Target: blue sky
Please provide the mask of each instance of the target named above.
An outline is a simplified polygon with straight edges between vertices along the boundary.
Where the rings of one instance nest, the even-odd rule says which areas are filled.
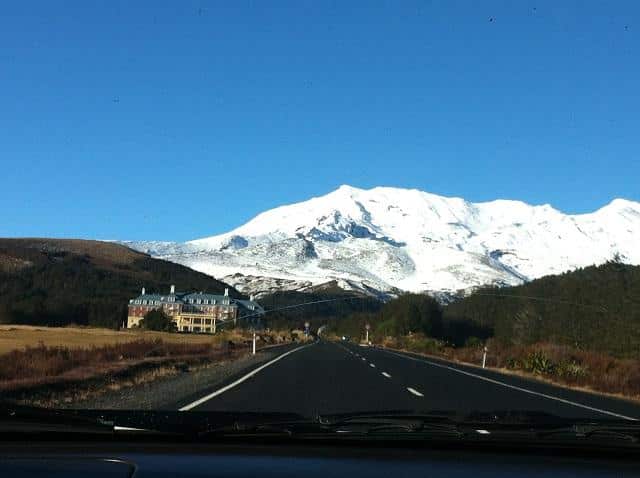
[[[112,1],[18,2],[4,5],[0,21],[0,165],[2,173],[0,236],[46,236],[96,238],[186,240],[223,232],[243,223],[265,209],[327,193],[343,183],[366,188],[380,185],[415,188],[476,201],[505,198],[548,204],[571,213],[594,210],[617,196],[640,201],[640,2],[535,1],[323,1],[135,2]]]

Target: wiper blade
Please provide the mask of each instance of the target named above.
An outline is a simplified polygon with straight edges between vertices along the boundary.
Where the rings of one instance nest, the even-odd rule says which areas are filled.
[[[211,428],[200,434],[201,438],[219,435],[229,436],[266,435],[294,436],[299,438],[312,437],[368,437],[385,436],[402,437],[410,434],[435,436],[460,437],[464,435],[456,423],[443,415],[429,414],[424,415],[403,413],[376,412],[366,413],[335,415],[322,415],[310,420],[297,420],[250,423],[237,422],[230,426],[226,426]]]
[[[633,424],[618,424],[578,423],[570,426],[544,430],[537,430],[536,435],[540,438],[548,438],[557,439],[566,438],[582,440],[620,440],[632,443],[640,443],[640,426]]]
[[[25,433],[46,433],[50,432],[61,433],[113,433],[113,427],[92,417],[80,415],[71,411],[50,409],[9,404],[0,405],[0,432]]]

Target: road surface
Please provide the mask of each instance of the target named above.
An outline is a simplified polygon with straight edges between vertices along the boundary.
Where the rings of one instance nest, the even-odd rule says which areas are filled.
[[[471,411],[522,410],[547,413],[564,417],[600,419],[640,419],[640,405],[622,400],[567,389],[474,367],[457,365],[449,362],[349,343],[335,343],[321,340],[314,343],[290,347],[269,361],[245,370],[213,389],[203,390],[175,404],[177,408],[184,410],[285,412],[298,413],[308,417],[324,414],[370,411],[400,410],[418,412],[451,411],[466,413]]]

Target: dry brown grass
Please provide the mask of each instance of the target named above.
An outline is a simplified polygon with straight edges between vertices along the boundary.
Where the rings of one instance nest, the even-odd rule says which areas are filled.
[[[168,343],[198,344],[217,343],[226,340],[238,340],[242,337],[241,333],[232,331],[216,335],[179,334],[129,329],[118,331],[110,329],[82,327],[66,327],[62,328],[19,325],[0,325],[0,355],[16,349],[21,349],[42,344],[49,347],[83,348],[110,345],[138,341],[153,341],[159,339]]]
[[[229,347],[221,344],[215,345],[211,343],[192,344],[186,343],[168,343],[156,338],[153,342],[143,340],[86,348],[50,347],[43,345],[12,351],[0,356],[0,389],[13,389],[18,387],[31,386],[47,383],[52,379],[79,380],[124,369],[145,362],[150,363],[175,359],[204,358],[219,359],[242,347]]]
[[[490,342],[487,362],[488,366],[514,371],[543,378],[564,385],[610,394],[614,394],[636,399],[640,398],[640,361],[636,359],[627,359],[617,358],[602,352],[585,351],[562,345],[544,343],[522,346],[504,346],[497,342]],[[478,348],[464,348],[453,351],[453,359],[477,364],[481,362],[482,351]]]
[[[507,346],[491,339],[488,343],[487,366],[518,375],[535,378],[548,382],[573,388],[640,400],[640,360],[616,358],[605,353],[579,350],[566,346],[548,343],[540,343],[531,345]],[[478,366],[482,363],[482,346],[455,348],[446,347],[438,341],[415,334],[413,337],[387,338],[382,342],[383,346],[438,357],[457,362]]]
[[[179,372],[182,367],[205,366],[223,360],[234,359],[250,353],[251,333],[238,329],[223,331],[215,335],[180,334],[133,330],[117,331],[105,329],[72,327],[66,328],[56,328],[21,326],[0,326],[0,381],[0,392],[29,396],[31,390],[41,395],[44,388],[54,390],[77,393],[92,389],[81,384],[107,378],[108,387],[124,387]],[[289,332],[272,331],[258,335],[258,349],[291,341],[294,335]]]

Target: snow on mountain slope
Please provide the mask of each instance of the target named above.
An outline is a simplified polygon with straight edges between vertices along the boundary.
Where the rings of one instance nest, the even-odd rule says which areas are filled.
[[[566,215],[548,205],[532,206],[522,202],[501,200],[482,203],[471,203],[459,198],[448,198],[416,190],[382,187],[366,190],[343,186],[327,195],[266,211],[242,226],[228,233],[184,243],[149,242],[124,242],[131,247],[227,280],[248,292],[260,292],[262,287],[302,288],[335,280],[353,287],[371,288],[380,291],[396,290],[450,292],[486,284],[513,285],[532,279],[614,259],[640,265],[640,203],[618,199],[593,213],[578,215]]]

